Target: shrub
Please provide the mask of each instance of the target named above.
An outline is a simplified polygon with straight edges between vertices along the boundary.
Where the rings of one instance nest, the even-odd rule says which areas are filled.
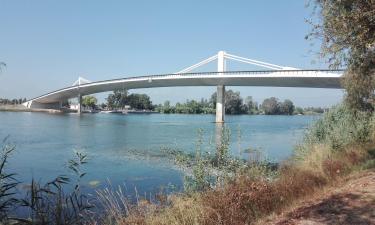
[[[296,147],[296,156],[303,159],[312,150],[314,145],[324,145],[333,150],[339,150],[352,144],[363,144],[372,140],[374,132],[374,128],[375,117],[370,114],[358,112],[354,112],[348,108],[345,104],[341,104],[334,107],[324,114],[323,117],[318,120],[307,130],[303,139],[302,144]]]

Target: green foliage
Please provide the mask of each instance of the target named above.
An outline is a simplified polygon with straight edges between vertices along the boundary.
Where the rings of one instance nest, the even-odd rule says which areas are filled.
[[[295,114],[303,114],[304,112],[303,108],[299,107],[296,107],[294,113]]]
[[[0,98],[0,105],[12,105],[21,104],[27,101],[26,98],[14,99],[6,99]]]
[[[259,114],[263,112],[267,115],[282,115],[305,114],[323,113],[325,109],[318,107],[319,108],[309,107],[305,109],[300,108],[296,109],[293,102],[291,100],[287,99],[282,102],[277,99],[278,98],[273,97],[265,99],[259,109],[257,101],[256,103],[251,96],[246,97],[244,101],[240,95],[240,92],[235,92],[231,90],[225,91],[225,110],[226,114],[251,114],[249,115]],[[175,113],[190,114],[214,114],[216,111],[216,92],[214,92],[209,100],[203,98],[199,101],[192,100],[188,100],[184,103],[178,103],[174,106],[168,101],[164,102],[164,104],[156,107],[156,111],[167,114]]]
[[[273,97],[265,99],[261,105],[262,110],[263,110],[266,115],[274,115],[279,113],[279,103],[277,98]]]
[[[280,105],[280,110],[279,108],[280,114],[288,115],[292,115],[294,112],[295,107],[292,101],[288,99],[284,100]]]
[[[171,105],[169,101],[167,101],[162,105],[160,105],[155,109],[159,112],[168,114],[169,113],[195,114],[214,114],[216,110],[216,92],[211,95],[210,100],[204,99],[203,98],[199,101],[193,100],[188,100],[184,103],[178,103],[174,106]],[[252,97],[246,97],[245,103],[240,95],[240,92],[235,92],[231,90],[225,91],[225,108],[226,114],[258,114],[258,107],[257,102],[253,101]]]
[[[109,94],[107,98],[106,97],[107,102],[106,106],[110,109],[122,109],[127,105],[134,109],[147,110],[152,110],[154,107],[151,101],[149,96],[145,94],[132,94],[128,95],[127,91],[114,91],[113,94]]]
[[[125,102],[133,109],[148,110],[152,110],[153,108],[153,106],[149,96],[145,94],[132,94],[128,95]]]
[[[291,115],[294,113],[295,107],[292,101],[288,99],[284,100],[284,102],[279,102],[278,98],[272,97],[264,100],[261,106],[262,109],[266,115]]]
[[[225,112],[229,114],[240,114],[244,112],[242,110],[243,100],[240,95],[240,92],[235,92],[231,90],[229,90],[225,92]]]
[[[248,149],[242,152],[249,156],[248,161],[241,158],[241,152],[239,156],[233,155],[230,149],[230,141],[231,133],[228,127],[223,126],[219,133],[220,137],[215,144],[213,151],[205,151],[202,149],[203,143],[203,130],[198,130],[198,138],[194,154],[184,152],[173,149],[164,149],[165,152],[172,156],[176,164],[185,171],[184,186],[185,192],[189,193],[222,187],[229,182],[233,181],[238,176],[244,176],[252,179],[262,177],[271,177],[275,176],[275,166],[260,157],[260,152],[253,149]],[[256,155],[258,157],[252,157]]]
[[[297,147],[297,154],[302,154],[302,156],[308,153],[312,145],[326,145],[335,150],[339,150],[349,145],[365,143],[371,140],[373,136],[375,122],[374,117],[366,113],[354,113],[345,103],[334,107],[324,114],[323,117],[318,120],[306,131],[303,142],[304,143]]]
[[[212,107],[211,103],[206,100],[207,99],[203,99],[199,102],[194,100],[187,100],[186,103],[176,103],[176,105],[175,106],[171,106],[170,102],[166,101],[163,105],[160,105],[155,109],[159,112],[167,114],[173,113],[190,114],[210,114],[215,113],[215,109],[213,108]]]
[[[256,114],[258,111],[258,104],[254,101],[253,100],[251,96],[247,97],[245,101],[245,104],[240,94],[240,92],[235,92],[232,90],[227,90],[229,91],[225,91],[225,110],[226,114]],[[216,102],[217,94],[215,91],[211,96],[210,100],[211,104],[214,109],[216,108]]]
[[[247,112],[249,114],[258,114],[259,112],[258,103],[254,101],[252,97],[250,96],[249,96],[245,98],[244,103],[242,107],[243,108],[242,111]]]
[[[315,10],[317,17],[309,20],[313,27],[311,32],[306,38],[316,38],[322,41],[321,53],[324,57],[328,57],[328,61],[332,67],[347,67],[344,82],[347,94],[345,99],[351,109],[363,111],[373,111],[375,81],[374,77],[375,73],[375,5],[373,0],[343,0],[339,1],[333,0],[314,0]]]
[[[19,200],[15,198],[15,188],[19,182],[15,179],[16,174],[12,173],[8,173],[5,171],[8,161],[8,160],[12,153],[16,149],[14,145],[7,144],[7,138],[5,138],[2,144],[2,148],[0,158],[0,223],[4,223],[7,221],[10,210],[14,209]]]
[[[0,224],[36,224],[40,225],[59,224],[84,224],[92,206],[89,202],[87,196],[81,193],[81,188],[80,181],[85,175],[82,166],[87,163],[87,159],[86,155],[78,152],[75,154],[75,158],[68,161],[68,168],[74,173],[73,180],[67,176],[63,175],[57,177],[49,182],[42,184],[34,179],[32,180],[25,198],[16,197],[16,192],[19,182],[15,179],[16,174],[12,173],[7,173],[5,169],[11,154],[15,149],[15,146],[7,144],[6,138],[3,143],[0,159]],[[19,208],[29,215],[25,219],[11,214],[15,208]],[[67,193],[63,192],[68,189],[72,189],[72,191]]]
[[[107,102],[107,106],[109,109],[113,109],[124,108],[127,103],[127,96],[128,94],[126,90],[121,91],[117,90],[118,91],[114,91],[113,94],[109,94],[107,98],[106,97]]]
[[[82,99],[82,105],[85,107],[96,108],[97,100],[94,96],[90,96],[90,95],[88,96],[84,96]]]
[[[87,196],[81,193],[81,188],[80,181],[86,175],[82,170],[83,165],[87,163],[87,156],[82,153],[76,152],[75,157],[68,162],[68,168],[73,172],[74,176],[73,180],[67,176],[63,175],[59,176],[43,185],[33,179],[32,180],[31,185],[26,198],[21,200],[21,206],[25,208],[25,210],[29,212],[29,216],[25,218],[16,219],[24,224],[38,224],[42,225],[53,224],[84,224],[90,212],[89,211],[92,207],[88,200]],[[68,185],[72,185],[73,189],[70,193],[63,192],[70,186]]]

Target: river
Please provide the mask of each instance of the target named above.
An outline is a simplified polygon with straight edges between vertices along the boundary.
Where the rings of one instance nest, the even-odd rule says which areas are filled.
[[[83,182],[86,187],[104,188],[109,180],[113,186],[125,184],[131,193],[135,186],[140,193],[151,193],[163,186],[171,184],[181,187],[183,174],[170,161],[165,159],[161,149],[166,147],[186,151],[195,151],[198,135],[198,130],[203,129],[203,149],[208,151],[214,149],[216,125],[214,115],[176,115],[154,114],[147,115],[97,114],[59,114],[16,112],[0,112],[0,139],[4,138],[9,135],[8,141],[16,145],[16,150],[13,154],[8,165],[9,171],[17,173],[17,178],[22,182],[30,182],[32,177],[38,180],[47,181],[58,175],[68,173],[66,162],[73,157],[75,151],[85,152],[88,156],[88,163],[85,167],[86,176]],[[280,161],[291,155],[294,145],[300,141],[304,131],[312,121],[316,120],[318,116],[289,116],[242,115],[238,116],[227,116],[225,125],[231,130],[231,150],[234,154],[249,147],[259,149],[263,152],[264,156],[273,161]]]

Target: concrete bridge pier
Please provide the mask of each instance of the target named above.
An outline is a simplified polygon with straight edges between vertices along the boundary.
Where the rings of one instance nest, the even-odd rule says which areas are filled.
[[[225,112],[225,86],[223,85],[218,85],[217,87],[217,91],[216,110],[216,123],[222,123],[224,122]],[[225,52],[223,51],[219,51],[217,55],[217,61],[218,65],[217,70],[219,72],[225,72],[226,68],[225,57]]]
[[[77,113],[80,114],[82,113],[82,95],[80,94],[78,94],[78,100]]]
[[[216,109],[216,123],[224,123],[225,115],[225,86],[223,85],[219,85],[221,86],[217,86],[217,92]]]

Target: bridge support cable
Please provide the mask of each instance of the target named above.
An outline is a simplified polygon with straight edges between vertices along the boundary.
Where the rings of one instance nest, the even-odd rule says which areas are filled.
[[[214,55],[214,56],[208,58],[198,63],[191,66],[180,71],[174,74],[176,74],[187,73],[195,69],[211,62],[217,59],[218,57],[218,55]]]
[[[254,65],[262,67],[269,69],[276,70],[296,70],[296,68],[290,67],[281,66],[273,64],[260,61],[251,59],[238,56],[226,53],[225,56],[228,59]]]
[[[82,77],[78,77],[78,78],[72,85],[72,86],[76,86],[79,85],[77,86],[84,84],[90,83],[92,82]]]
[[[236,61],[245,63],[257,66],[264,67],[268,69],[277,70],[281,70],[284,68],[282,67],[278,67],[269,65],[256,62],[252,61],[239,58],[232,57],[230,56],[226,56],[226,59],[228,59]]]

